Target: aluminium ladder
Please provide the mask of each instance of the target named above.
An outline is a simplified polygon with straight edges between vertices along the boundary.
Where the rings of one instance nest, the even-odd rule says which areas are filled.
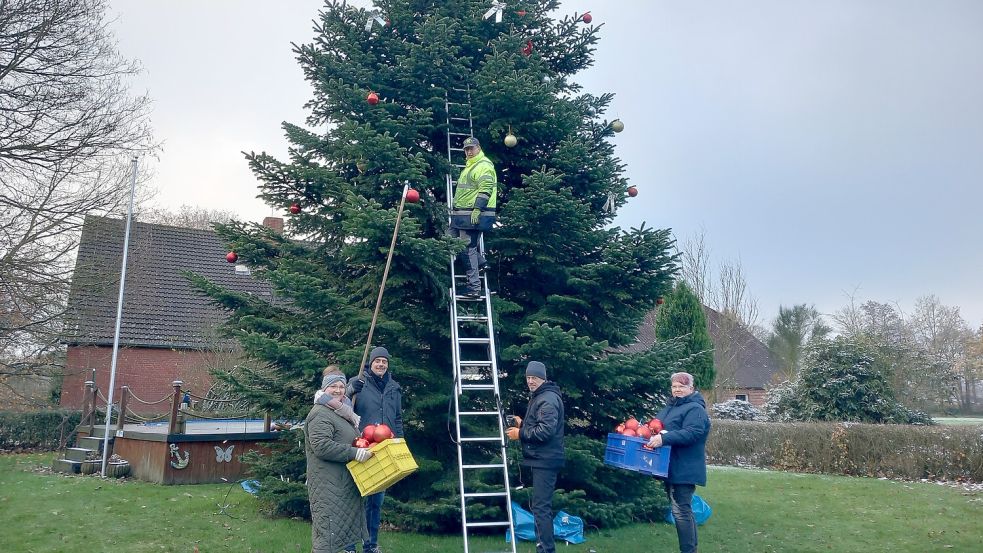
[[[453,255],[450,262],[451,281],[449,310],[450,315],[454,385],[455,439],[457,445],[460,502],[464,553],[470,553],[469,537],[472,532],[497,528],[513,530],[510,553],[516,553],[507,457],[507,448],[500,391],[491,303],[487,274],[480,273],[481,293],[478,297],[460,295],[457,288],[466,282],[466,276],[457,273]],[[466,161],[461,143],[473,133],[469,88],[451,90],[445,97],[448,159],[453,174],[462,170]],[[453,195],[456,175],[449,173],[446,177],[448,212],[453,208]]]

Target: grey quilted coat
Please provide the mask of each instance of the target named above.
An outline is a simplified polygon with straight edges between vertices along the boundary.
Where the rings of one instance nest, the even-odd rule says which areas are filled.
[[[358,435],[356,428],[348,421],[326,406],[315,405],[307,416],[305,423],[305,445],[307,460],[307,483],[312,516],[312,544],[314,553],[337,553],[347,546],[368,538],[363,500],[345,463],[355,458],[356,448],[351,445]]]

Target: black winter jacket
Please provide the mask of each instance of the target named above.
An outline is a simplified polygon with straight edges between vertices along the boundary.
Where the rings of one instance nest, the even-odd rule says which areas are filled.
[[[563,441],[565,420],[564,409],[559,388],[555,383],[546,381],[531,396],[520,430],[520,439],[523,455],[522,465],[530,467],[559,469],[565,465],[564,445]]]
[[[391,376],[391,372],[383,390],[381,392],[369,374],[362,375],[365,381],[363,388],[356,396],[354,400],[354,412],[361,417],[358,430],[362,431],[369,424],[376,425],[383,422],[390,427],[396,437],[404,438],[401,403],[401,387]],[[352,383],[356,379],[352,379],[348,386],[348,394],[351,398],[353,392]]]
[[[657,416],[664,424],[663,443],[672,446],[667,479],[670,484],[687,484],[706,485],[706,466],[705,445],[711,426],[705,407],[705,401],[699,392],[695,392],[682,398],[671,398],[667,406],[660,411]]]

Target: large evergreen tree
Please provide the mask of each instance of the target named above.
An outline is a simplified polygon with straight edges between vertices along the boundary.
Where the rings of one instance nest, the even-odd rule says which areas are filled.
[[[627,184],[609,139],[613,131],[603,114],[613,96],[584,94],[571,77],[591,64],[598,30],[574,15],[553,20],[557,1],[535,0],[507,6],[502,24],[481,17],[491,3],[477,0],[379,1],[387,25],[365,30],[367,12],[329,1],[319,17],[315,42],[295,48],[314,93],[306,127],[284,124],[291,148],[288,162],[263,154],[247,155],[268,204],[283,209],[298,203],[302,212],[289,218],[286,237],[259,226],[236,223],[217,227],[257,278],[269,280],[275,292],[273,301],[230,293],[196,277],[196,283],[231,311],[227,328],[254,361],[227,378],[252,402],[285,416],[302,417],[308,409],[321,368],[331,361],[341,363],[350,375],[357,372],[404,182],[422,191],[422,202],[406,207],[374,342],[393,353],[392,372],[403,387],[406,436],[421,469],[392,490],[385,517],[406,529],[459,529],[456,452],[448,435],[447,414],[453,386],[448,316],[449,260],[465,243],[446,237],[445,177],[450,168],[446,155],[445,92],[470,88],[475,133],[499,171],[499,228],[486,235],[501,370],[506,372],[504,396],[511,412],[522,413],[526,399],[522,368],[530,357],[544,361],[566,395],[569,463],[558,484],[557,504],[601,526],[660,517],[664,500],[653,480],[602,465],[605,433],[627,415],[653,412],[668,392],[667,377],[681,353],[676,342],[661,343],[643,354],[620,354],[616,348],[633,342],[642,317],[669,288],[677,267],[668,230],[608,228],[614,215],[603,208],[610,195],[622,205]],[[284,440],[274,456],[253,460],[272,510],[295,513],[306,509],[303,455],[296,440]],[[518,146],[509,150],[501,142],[510,127],[518,137]],[[377,106],[365,102],[370,90],[382,97]]]
[[[685,345],[686,360],[683,364],[684,369],[694,376],[696,388],[706,390],[713,389],[715,376],[712,342],[710,338],[704,309],[699,300],[684,280],[680,280],[675,286],[671,294],[666,298],[665,303],[658,311],[656,319],[656,336],[658,340],[663,341],[679,338]]]

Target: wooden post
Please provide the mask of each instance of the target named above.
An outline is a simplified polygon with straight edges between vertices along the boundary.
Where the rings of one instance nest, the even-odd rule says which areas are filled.
[[[116,428],[117,434],[122,432],[124,427],[129,391],[128,386],[121,386],[120,405],[117,415],[118,418]]]
[[[82,418],[80,422],[80,426],[83,426],[89,423],[89,421],[92,416],[93,406],[89,404],[91,396],[90,390],[94,385],[93,381],[89,380],[84,383],[83,399],[82,412],[83,410]]]
[[[183,384],[179,379],[171,383],[174,388],[174,392],[169,423],[169,434],[178,433],[178,424],[179,408],[182,396],[181,388]]]
[[[96,420],[98,395],[97,394],[97,388],[94,382],[93,383],[89,390],[91,410],[89,421],[88,435],[92,437],[94,430],[94,425]]]
[[[270,411],[266,411],[264,415],[264,425],[263,432],[270,432],[271,426],[271,416],[269,412]]]

